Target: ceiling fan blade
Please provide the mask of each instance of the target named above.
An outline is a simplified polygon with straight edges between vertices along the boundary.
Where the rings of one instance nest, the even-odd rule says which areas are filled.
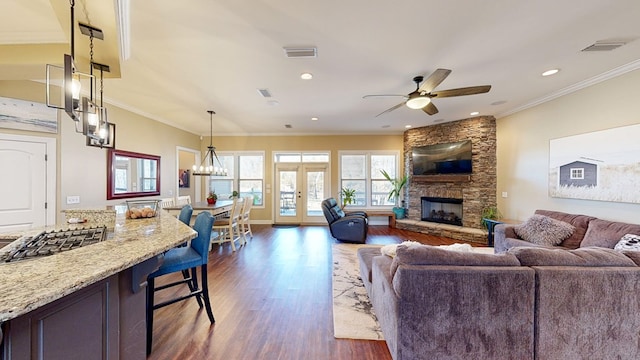
[[[407,97],[406,95],[392,94],[379,94],[377,95],[364,95],[362,98],[379,97]]]
[[[422,108],[423,111],[429,115],[433,115],[439,112],[439,111],[435,105],[434,106],[433,102],[430,102],[429,104]]]
[[[376,117],[377,117],[386,113],[388,113],[401,107],[405,105],[405,102],[402,102],[390,108],[375,116]]]
[[[491,85],[486,85],[482,86],[477,86],[461,88],[431,92],[430,96],[433,97],[439,97],[437,98],[459,96],[479,94],[489,92]]]
[[[451,73],[451,70],[445,69],[438,69],[432,73],[422,84],[418,90],[419,92],[424,93],[428,93],[437,87],[440,83],[444,81],[447,76]]]

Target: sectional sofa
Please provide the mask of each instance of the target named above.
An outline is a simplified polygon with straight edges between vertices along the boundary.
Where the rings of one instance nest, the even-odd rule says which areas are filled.
[[[529,247],[516,247],[501,254],[488,254],[457,252],[426,245],[414,246],[398,245],[394,259],[373,248],[358,249],[360,272],[392,357],[397,360],[434,359],[518,359],[554,360],[559,359],[640,359],[640,269],[638,252],[623,252],[601,248],[584,248],[569,250]]]
[[[609,248],[613,249],[622,239],[625,235],[630,234],[640,235],[640,225],[599,219],[588,215],[572,214],[557,211],[543,210],[536,210],[534,215],[549,218],[556,221],[550,222],[549,226],[567,224],[574,229],[569,236],[562,239],[550,240],[535,242],[525,240],[515,232],[518,225],[498,224],[494,229],[494,245],[496,253],[504,252],[513,247],[522,246],[528,246],[574,249],[593,246]],[[537,229],[537,235],[546,230],[551,234],[557,234],[556,229]]]

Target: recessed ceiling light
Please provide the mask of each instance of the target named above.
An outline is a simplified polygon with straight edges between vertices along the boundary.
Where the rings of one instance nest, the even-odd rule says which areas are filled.
[[[318,119],[318,117],[312,117],[311,120],[313,121],[317,121]]]
[[[313,74],[306,72],[308,73],[302,73],[300,76],[301,79],[305,80],[309,80],[313,78]]]
[[[411,125],[405,125],[405,128],[410,128],[413,126]]]
[[[559,72],[559,69],[552,69],[548,70],[542,73],[542,76],[548,76],[556,74]]]
[[[476,112],[471,112],[470,114],[471,116],[475,116],[481,114],[479,112],[475,111]]]

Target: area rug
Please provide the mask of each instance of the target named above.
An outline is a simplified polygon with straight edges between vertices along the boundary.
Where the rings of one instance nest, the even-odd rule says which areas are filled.
[[[348,244],[334,244],[332,248],[333,270],[332,282],[333,294],[333,304],[334,338],[342,338],[372,340],[384,340],[380,327],[363,283],[360,277],[359,266],[357,258],[357,249],[363,247],[372,247],[372,245]]]

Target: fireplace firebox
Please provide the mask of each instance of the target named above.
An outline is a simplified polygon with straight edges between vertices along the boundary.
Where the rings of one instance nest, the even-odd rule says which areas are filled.
[[[428,197],[421,197],[421,220],[425,221],[462,226],[462,218],[463,200],[454,198]]]

